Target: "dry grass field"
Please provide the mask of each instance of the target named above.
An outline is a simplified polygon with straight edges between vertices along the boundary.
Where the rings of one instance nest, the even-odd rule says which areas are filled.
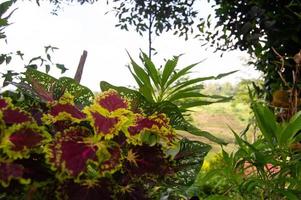
[[[214,104],[197,108],[191,113],[191,119],[193,124],[202,130],[208,131],[215,136],[224,140],[229,144],[223,148],[229,152],[235,150],[235,143],[234,136],[229,127],[231,127],[236,133],[240,133],[247,125],[251,116],[249,106],[245,104],[234,104],[230,102],[226,103],[222,103]],[[210,155],[220,152],[221,148],[219,145],[201,137],[192,135],[187,133],[181,132],[182,135],[191,139],[201,141],[211,145],[212,149]]]

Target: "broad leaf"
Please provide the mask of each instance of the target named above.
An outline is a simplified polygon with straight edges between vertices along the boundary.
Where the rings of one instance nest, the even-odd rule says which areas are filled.
[[[53,94],[55,98],[59,98],[64,92],[67,92],[74,96],[74,100],[75,104],[79,106],[79,107],[83,107],[91,104],[93,99],[94,99],[94,95],[92,91],[88,88],[79,84],[78,82],[71,78],[67,77],[61,77],[54,85],[53,90]]]
[[[31,68],[27,68],[26,72],[25,73],[25,79],[28,83],[33,84],[33,82],[37,83],[41,86],[42,86],[44,91],[51,93],[53,88],[54,83],[58,80],[47,74]]]

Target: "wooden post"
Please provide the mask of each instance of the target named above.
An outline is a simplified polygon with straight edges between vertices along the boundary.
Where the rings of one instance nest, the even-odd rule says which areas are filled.
[[[77,81],[79,83],[80,83],[84,67],[85,62],[87,57],[87,51],[85,50],[84,49],[83,53],[80,58],[79,64],[77,68],[76,75],[75,73],[74,80]]]

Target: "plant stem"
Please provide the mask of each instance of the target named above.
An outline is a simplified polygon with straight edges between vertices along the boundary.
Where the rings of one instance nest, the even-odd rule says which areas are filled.
[[[152,0],[150,2],[150,8],[149,17],[148,21],[149,19],[148,35],[148,56],[151,60],[152,50],[152,33],[153,19],[154,21],[153,15],[152,4]]]

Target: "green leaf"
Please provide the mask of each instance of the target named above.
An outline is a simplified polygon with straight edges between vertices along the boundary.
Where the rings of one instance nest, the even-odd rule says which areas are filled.
[[[141,92],[146,99],[151,102],[154,102],[152,94],[150,91],[149,87],[148,87],[144,85],[139,88],[139,92]]]
[[[204,89],[204,85],[203,84],[199,84],[197,85],[193,85],[193,86],[182,89],[181,92],[198,92],[202,89]]]
[[[200,62],[197,63],[195,63],[184,68],[178,72],[177,72],[172,76],[171,77],[167,82],[164,88],[167,88],[168,87],[180,78],[188,74],[191,69],[199,64]]]
[[[29,65],[35,61],[38,60],[42,61],[43,60],[41,56],[37,56],[39,57],[35,57],[30,60],[28,64]]]
[[[178,83],[172,91],[171,93],[174,93],[185,87],[190,86],[194,84],[208,80],[217,80],[234,73],[238,71],[231,71],[231,72],[220,74],[216,76],[212,76],[206,77],[196,78],[191,80]]]
[[[51,56],[52,55],[48,54],[46,55],[48,60],[51,62],[53,62],[51,60]]]
[[[66,73],[64,72],[69,69],[65,68],[66,67],[62,64],[56,64],[56,67],[61,70],[61,74]]]
[[[185,92],[179,91],[179,92],[173,95],[168,98],[169,101],[173,101],[178,100],[184,98],[200,97],[204,97],[206,96],[198,92]]]
[[[239,146],[243,151],[247,152],[249,156],[255,155],[254,156],[256,157],[254,157],[256,165],[256,167],[261,167],[262,169],[267,162],[268,156],[266,156],[256,148],[256,146],[251,144],[244,140],[240,137],[239,136],[231,127],[229,127],[233,134],[234,134],[235,138],[235,140]],[[243,130],[246,131],[247,129]],[[245,159],[247,159],[246,156]]]
[[[8,10],[11,6],[13,3],[13,1],[11,0],[4,2],[0,4],[0,16],[2,19],[3,14],[8,11]]]
[[[144,69],[137,64],[128,53],[129,56],[131,61],[132,66],[136,76],[145,84],[149,87],[150,86],[151,86],[150,80],[148,75],[144,70]]]
[[[188,101],[178,102],[176,103],[180,105],[181,109],[186,109],[198,106],[211,105],[209,104],[218,103],[227,102],[233,99],[231,98],[233,97],[224,97],[224,98],[214,101],[198,100],[192,100]]]
[[[137,76],[135,75],[130,67],[131,66],[127,66],[130,72],[134,78],[139,87],[142,87],[143,85],[143,84]]]
[[[140,88],[139,88],[142,93],[149,101],[153,102],[154,100],[152,95],[154,94],[154,91],[150,81],[149,75],[145,72],[143,68],[138,65],[131,57],[130,55],[129,55],[134,72],[134,73],[130,70],[135,79],[138,84]],[[139,83],[140,82],[142,83]]]
[[[53,77],[45,73],[39,71],[32,68],[27,68],[26,72],[24,73],[25,75],[25,80],[30,84],[32,84],[32,80],[38,81],[37,82],[41,85],[42,85],[44,89],[48,92],[52,92],[53,87],[54,83],[58,80]]]
[[[5,19],[0,19],[0,27],[3,26],[7,26],[8,25],[8,21]]]
[[[12,71],[13,70],[9,70],[1,76],[3,77],[1,78],[4,78],[3,84],[3,88],[4,87],[8,85],[12,82],[14,77],[20,74]]]
[[[169,59],[166,63],[164,67],[161,81],[161,87],[166,87],[165,85],[169,77],[170,78],[172,74],[172,71],[173,73],[178,62],[179,56],[175,56],[172,60]]]
[[[148,56],[143,52],[141,52],[143,56],[142,62],[143,60],[146,69],[156,87],[158,87],[161,81],[159,75],[158,71],[155,66],[154,64]]]
[[[270,110],[270,109],[263,105],[259,103],[254,102],[252,106],[253,111],[256,119],[257,124],[260,130],[265,138],[269,143],[272,147],[274,146],[276,141],[279,141],[279,137],[280,137],[277,132],[278,132],[278,125],[276,121],[276,119],[274,115]]]
[[[53,94],[56,99],[60,97],[64,92],[67,92],[74,96],[74,100],[75,104],[81,108],[82,108],[91,104],[94,98],[94,95],[92,91],[88,88],[79,84],[78,82],[71,78],[67,77],[62,77],[57,81],[56,81],[53,87]]]
[[[5,63],[6,61],[6,65],[8,65],[11,61],[12,57],[10,56],[6,56]]]
[[[191,191],[190,188],[193,184],[200,170],[203,163],[205,157],[211,148],[210,146],[201,142],[195,141],[191,141],[184,138],[180,142],[180,148],[179,153],[175,156],[174,161],[175,159],[175,165],[174,169],[176,172],[176,176],[166,181],[165,183],[167,186],[167,190],[179,191],[186,197],[190,196]]]
[[[288,145],[294,142],[294,138],[297,133],[301,130],[301,112],[298,112],[291,118],[288,124],[284,127],[280,133],[280,137],[279,142],[280,145]]]
[[[6,56],[5,54],[1,54],[0,57],[0,65],[4,63]]]
[[[145,132],[143,133],[142,133],[141,137],[141,141],[144,143],[149,145],[150,146],[154,146],[159,140],[160,139],[158,135],[150,133],[151,132]]]
[[[46,64],[48,65],[45,65],[45,70],[47,74],[49,73],[50,69],[50,65]]]
[[[21,59],[22,61],[23,59],[24,54],[20,51],[19,50],[16,52],[16,56],[17,54]]]
[[[299,197],[291,191],[288,190],[280,192],[286,197],[287,197],[288,200],[298,200],[301,198],[297,198]]]
[[[236,70],[232,71],[225,73],[220,74],[215,77],[215,80],[217,80],[232,74],[237,72],[240,70]]]

